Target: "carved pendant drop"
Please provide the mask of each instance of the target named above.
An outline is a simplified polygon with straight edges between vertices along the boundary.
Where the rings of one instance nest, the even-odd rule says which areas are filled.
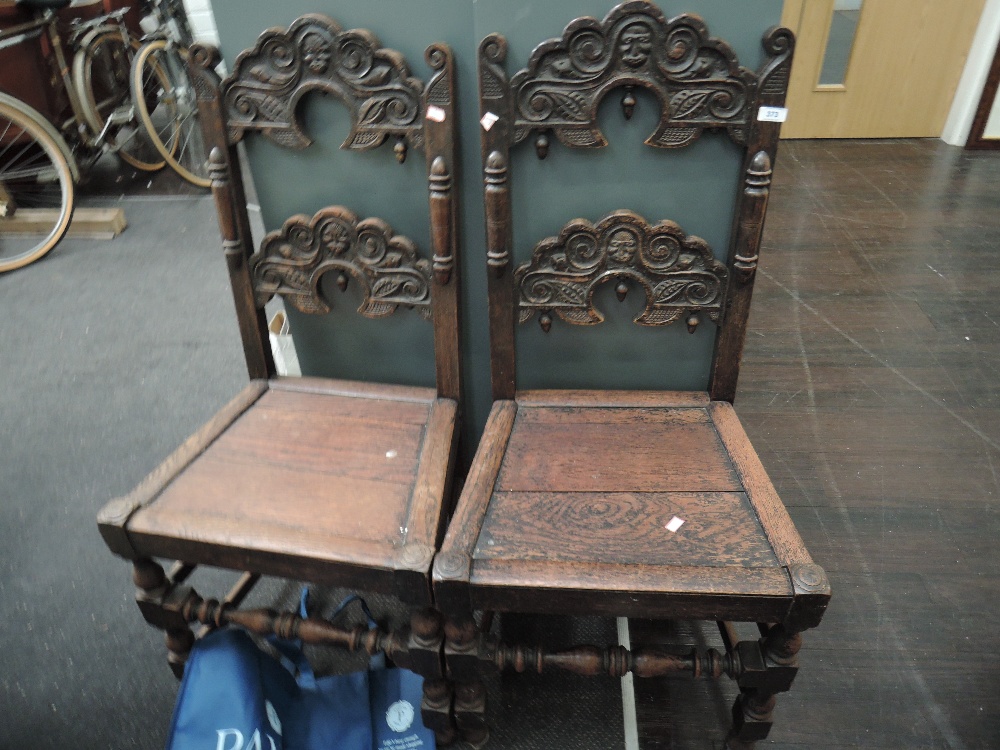
[[[549,139],[546,133],[542,132],[536,137],[535,145],[537,157],[541,160],[545,159],[548,153],[549,147]]]
[[[407,146],[404,137],[399,137],[393,148],[398,163],[402,164],[405,162],[407,154]]]
[[[623,113],[626,120],[630,120],[632,119],[637,101],[634,95],[634,89],[632,86],[628,86],[621,102]]]

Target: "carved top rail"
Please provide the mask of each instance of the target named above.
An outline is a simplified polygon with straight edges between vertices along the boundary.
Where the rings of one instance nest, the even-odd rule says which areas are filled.
[[[566,322],[581,325],[599,324],[605,318],[594,306],[593,297],[597,287],[617,279],[616,291],[620,300],[625,298],[631,282],[642,288],[646,296],[646,307],[633,321],[639,325],[658,326],[673,323],[686,314],[689,328],[697,327],[697,314],[703,313],[716,323],[724,308],[728,276],[727,267],[715,258],[709,245],[698,237],[686,235],[676,223],[664,220],[652,226],[642,217],[628,210],[619,210],[608,215],[595,224],[583,219],[573,219],[557,235],[543,240],[535,247],[531,260],[519,266],[514,273],[519,322],[524,323],[538,313],[543,330],[548,330],[553,312]]]
[[[286,31],[276,27],[263,32],[254,47],[241,53],[235,61],[233,72],[222,84],[229,143],[239,142],[246,130],[258,130],[278,144],[293,148],[305,148],[311,141],[303,130],[296,114],[297,103],[305,93],[317,89],[336,95],[349,109],[351,117],[350,132],[341,148],[375,149],[390,136],[395,136],[397,157],[405,158],[406,144],[422,149],[424,139],[421,101],[424,89],[422,81],[413,77],[402,55],[394,50],[382,48],[377,37],[368,30],[343,30],[333,19],[321,14],[308,14],[296,19]],[[428,64],[440,72],[445,63],[444,56],[432,50],[427,55]]]
[[[297,215],[288,219],[280,231],[271,232],[264,238],[259,251],[250,258],[249,265],[256,304],[262,308],[276,293],[300,311],[307,313],[324,313],[331,310],[320,289],[320,282],[325,273],[336,272],[339,289],[346,289],[349,278],[354,278],[361,286],[363,300],[358,312],[370,319],[391,315],[399,306],[415,308],[425,319],[430,317],[431,285],[431,263],[419,257],[415,245],[405,237],[395,234],[387,223],[377,218],[359,219],[352,211],[340,206],[332,206],[321,210],[312,217]]]
[[[547,131],[552,131],[566,146],[593,148],[608,145],[597,123],[598,106],[610,90],[625,87],[622,105],[626,118],[631,118],[636,102],[632,89],[637,86],[650,90],[661,102],[661,114],[656,131],[644,141],[651,146],[669,148],[688,146],[707,128],[725,128],[733,141],[745,145],[750,124],[756,115],[757,93],[765,89],[785,91],[793,38],[787,29],[771,29],[762,41],[769,58],[759,75],[741,66],[729,44],[710,36],[706,24],[696,15],[681,15],[668,20],[657,7],[643,0],[631,0],[614,7],[602,22],[590,17],[577,18],[566,27],[561,38],[545,41],[534,50],[526,67],[507,81],[502,65],[506,55],[506,42],[500,34],[487,37],[481,46],[481,82],[483,99],[506,99],[511,110],[510,143],[518,143],[536,132],[539,155],[543,159],[547,150]]]

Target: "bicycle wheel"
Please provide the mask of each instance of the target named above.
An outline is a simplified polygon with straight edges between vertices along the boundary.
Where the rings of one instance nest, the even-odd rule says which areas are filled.
[[[211,183],[208,175],[206,150],[200,126],[195,91],[187,71],[187,50],[172,46],[165,40],[155,40],[143,46],[133,61],[131,80],[132,91],[139,117],[159,153],[178,174],[186,180],[200,187],[209,187]],[[163,81],[163,72],[170,81]]]
[[[72,170],[56,139],[31,111],[12,97],[2,96],[0,100],[0,272],[14,270],[41,258],[55,246],[68,229],[72,216],[75,196]]]
[[[164,167],[165,163],[136,116],[136,109],[132,100],[128,77],[132,55],[138,47],[138,42],[132,42],[128,47],[117,27],[101,27],[88,34],[82,41],[73,61],[73,83],[79,95],[84,116],[93,135],[98,136],[103,132],[105,141],[127,163],[142,171],[154,171]],[[104,130],[109,120],[111,124]]]

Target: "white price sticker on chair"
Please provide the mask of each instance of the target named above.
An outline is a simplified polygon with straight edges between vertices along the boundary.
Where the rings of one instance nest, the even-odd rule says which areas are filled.
[[[501,119],[497,115],[491,112],[486,112],[482,117],[480,121],[484,130],[488,131]]]
[[[676,532],[686,522],[683,520],[676,516],[674,516],[665,526],[666,529],[671,532]]]
[[[760,106],[758,113],[758,121],[782,123],[786,121],[788,113],[788,108],[782,107]]]
[[[434,105],[429,105],[425,114],[427,119],[436,122],[444,122],[446,118],[446,113],[444,109]]]

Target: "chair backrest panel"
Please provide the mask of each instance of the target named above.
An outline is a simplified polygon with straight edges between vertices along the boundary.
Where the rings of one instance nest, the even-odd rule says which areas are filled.
[[[381,47],[375,35],[365,30],[344,30],[328,17],[311,13],[296,20],[287,30],[271,29],[262,33],[255,46],[236,57],[233,74],[221,83],[210,69],[218,54],[203,47],[195,50],[192,65],[207,142],[213,147],[213,184],[250,376],[269,377],[273,374],[262,307],[275,293],[300,312],[324,313],[330,310],[328,277],[333,277],[342,292],[350,284],[361,293],[359,313],[369,318],[384,318],[404,306],[433,321],[437,388],[440,396],[459,399],[461,382],[458,313],[456,199],[452,183],[456,164],[454,75],[451,51],[443,44],[429,46],[424,57],[434,73],[427,84],[412,76],[401,54]],[[254,255],[235,146],[250,133],[259,133],[281,146],[301,150],[312,143],[299,122],[299,102],[310,90],[328,92],[345,105],[351,117],[350,131],[341,149],[372,150],[390,142],[397,161],[404,162],[411,148],[425,152],[430,245],[425,251],[378,217],[359,218],[348,206],[331,205],[310,216],[296,214],[278,230],[267,235]]]
[[[651,3],[635,0],[616,6],[602,21],[585,17],[570,22],[560,38],[543,42],[532,53],[526,67],[508,78],[505,68],[507,41],[497,33],[483,39],[479,54],[481,137],[486,216],[493,388],[494,398],[512,398],[517,388],[515,325],[536,316],[546,331],[555,317],[572,324],[593,325],[604,319],[592,301],[598,286],[612,282],[620,300],[636,285],[644,290],[647,304],[634,320],[641,325],[663,325],[682,319],[693,332],[705,318],[719,324],[708,388],[714,398],[733,400],[778,130],[766,108],[783,106],[794,39],[789,30],[774,28],[764,35],[765,62],[757,74],[741,67],[729,46],[710,35],[702,19],[687,14],[669,20]],[[547,159],[553,137],[569,148],[594,149],[609,145],[597,122],[601,102],[612,90],[621,90],[623,116],[632,118],[638,87],[652,93],[661,106],[656,129],[644,142],[656,148],[673,149],[693,144],[705,130],[723,130],[742,152],[742,164],[728,247],[717,255],[727,263],[718,263],[705,243],[683,232],[683,216],[639,216],[625,208],[568,222],[557,237],[538,242],[531,261],[514,270],[511,149],[533,138],[538,159]],[[662,252],[672,260],[657,267],[656,254]]]

